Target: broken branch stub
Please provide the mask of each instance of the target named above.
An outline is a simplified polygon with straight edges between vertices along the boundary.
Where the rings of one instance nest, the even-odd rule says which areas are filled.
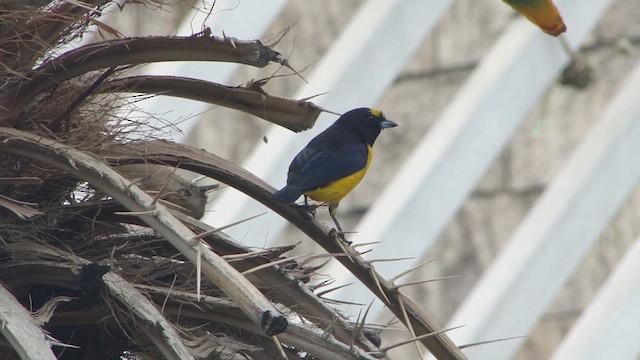
[[[127,92],[163,95],[184,98],[221,106],[241,111],[266,120],[270,122],[296,132],[311,129],[319,115],[323,110],[313,103],[302,100],[294,100],[271,95],[255,89],[246,87],[232,87],[198,79],[173,76],[132,76],[109,81],[97,90],[102,93]]]

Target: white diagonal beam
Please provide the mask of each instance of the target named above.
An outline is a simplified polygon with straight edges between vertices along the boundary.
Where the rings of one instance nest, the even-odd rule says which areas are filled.
[[[640,358],[640,236],[627,252],[627,253],[581,315],[554,354],[553,360],[580,359],[601,359],[636,360]]]
[[[422,140],[374,205],[358,225],[357,234],[350,236],[356,242],[383,242],[375,247],[375,252],[394,258],[410,256],[428,250],[510,139],[515,130],[555,80],[569,60],[558,40],[545,34],[525,20],[519,20],[508,28],[475,70],[426,136]],[[577,47],[592,28],[611,1],[607,0],[582,1],[578,0],[557,1],[569,27],[566,38],[572,47]],[[379,272],[390,277],[399,271],[395,262],[380,265]]]
[[[450,0],[423,0],[419,1],[387,0],[371,0],[364,4],[328,52],[316,66],[308,84],[298,91],[296,98],[303,98],[323,93],[327,94],[314,99],[315,103],[333,111],[341,112],[357,107],[368,106],[376,102],[390,85],[410,57],[450,3]],[[312,129],[300,134],[294,134],[279,127],[272,127],[267,136],[269,144],[259,144],[243,167],[277,187],[284,186],[288,164],[293,157],[310,139],[335,121],[335,116],[323,115]],[[227,191],[216,204],[213,211],[203,220],[219,226],[225,225],[246,217],[267,211],[265,207],[235,191]],[[287,223],[276,214],[268,214],[224,231],[255,245],[263,245],[265,234],[274,239]],[[245,236],[250,229],[252,236]]]
[[[456,96],[413,152],[360,223],[355,234],[349,237],[355,242],[381,242],[376,245],[372,256],[390,258],[419,257],[414,265],[404,262],[391,262],[377,263],[376,268],[383,276],[390,277],[421,262],[421,255],[428,250],[509,140],[515,130],[555,80],[562,69],[569,61],[558,40],[545,34],[524,19],[520,19],[509,27],[469,77]],[[589,1],[567,0],[558,2],[570,28],[567,39],[571,46],[577,47],[611,1],[607,0]],[[360,303],[369,303],[373,296],[367,292],[351,287],[338,293],[336,297],[349,296],[348,300]],[[350,283],[354,280],[348,272],[338,270],[339,264],[334,263],[325,271],[334,275],[338,283]]]
[[[571,274],[598,238],[601,232],[628,196],[640,179],[640,163],[637,159],[640,149],[640,63],[607,106],[600,118],[511,238],[454,315],[448,324],[467,325],[451,335],[456,344],[462,344],[528,334],[562,285]],[[469,348],[465,353],[471,358],[488,359],[509,359],[525,339],[517,339],[488,345]]]

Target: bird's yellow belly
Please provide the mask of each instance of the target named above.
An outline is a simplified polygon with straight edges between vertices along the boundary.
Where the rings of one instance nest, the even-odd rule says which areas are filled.
[[[371,162],[372,156],[372,147],[368,146],[368,154],[365,166],[363,169],[341,179],[332,182],[323,187],[318,188],[304,193],[312,199],[317,201],[331,203],[337,203],[349,193],[363,178]]]

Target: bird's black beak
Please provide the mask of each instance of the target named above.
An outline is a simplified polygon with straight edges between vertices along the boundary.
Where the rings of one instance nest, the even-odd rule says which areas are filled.
[[[380,124],[380,126],[382,129],[395,127],[399,125],[398,124],[390,120],[388,120],[384,119]]]

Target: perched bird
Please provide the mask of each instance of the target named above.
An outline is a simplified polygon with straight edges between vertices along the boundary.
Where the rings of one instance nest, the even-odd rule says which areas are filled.
[[[371,162],[372,156],[372,146],[382,129],[398,126],[395,122],[386,119],[381,111],[371,108],[357,108],[342,115],[336,122],[314,138],[295,157],[289,167],[286,186],[272,195],[275,200],[287,203],[294,203],[302,194],[314,200],[329,203],[329,212],[339,231],[343,231],[335,215],[339,203],[363,178]]]

